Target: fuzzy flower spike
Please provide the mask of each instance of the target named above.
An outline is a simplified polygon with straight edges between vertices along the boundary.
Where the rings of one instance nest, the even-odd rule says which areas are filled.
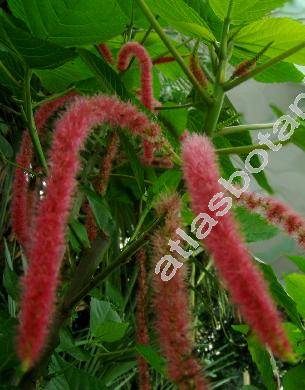
[[[118,67],[119,71],[123,72],[128,68],[130,61],[132,57],[136,57],[139,62],[141,70],[141,90],[140,94],[141,98],[141,101],[146,108],[152,111],[156,102],[153,97],[152,78],[152,70],[153,64],[151,59],[147,51],[142,45],[137,42],[129,42],[122,47],[119,52],[118,57]]]
[[[281,226],[284,231],[295,238],[304,251],[305,249],[305,220],[301,216],[280,200],[265,196],[252,192],[243,192],[240,198],[234,199],[236,202],[246,207],[251,211],[260,213],[267,218],[270,223],[276,226]]]
[[[202,371],[202,367],[192,354],[193,346],[191,332],[191,315],[189,307],[189,299],[186,281],[187,273],[187,265],[185,264],[178,269],[174,277],[168,281],[163,281],[160,276],[154,273],[153,278],[154,299],[153,300],[156,317],[155,329],[159,339],[159,343],[163,354],[166,358],[168,375],[173,382],[178,386],[179,390],[195,389],[200,390],[204,390],[208,388],[206,381],[203,376]],[[178,238],[176,231],[177,228],[181,227],[181,220],[180,216],[181,202],[177,194],[163,200],[158,206],[158,211],[161,215],[165,215],[165,219],[164,226],[157,231],[154,236],[152,242],[154,269],[162,257],[168,251],[168,240]]]
[[[49,161],[50,171],[46,181],[46,193],[39,205],[32,234],[33,238],[29,253],[29,267],[23,281],[23,290],[21,300],[20,323],[18,335],[18,354],[23,364],[27,368],[33,365],[40,356],[47,341],[48,331],[53,316],[60,269],[65,250],[65,235],[67,222],[74,192],[76,188],[76,175],[80,168],[79,153],[84,144],[86,137],[94,126],[106,123],[113,127],[128,128],[133,135],[148,139],[153,143],[158,137],[160,129],[135,107],[128,103],[121,102],[115,98],[103,96],[99,96],[91,98],[76,98],[69,108],[57,123],[54,132]]]
[[[27,254],[27,246],[29,242],[30,232],[30,228],[32,224],[33,212],[35,205],[35,200],[34,191],[29,191],[29,178],[22,168],[30,169],[33,155],[33,151],[32,142],[28,131],[26,129],[23,134],[20,150],[15,161],[21,168],[18,167],[15,171],[13,185],[13,191],[11,211],[12,215],[12,227],[17,239]],[[40,135],[48,120],[55,112],[75,95],[71,93],[65,96],[44,104],[39,108],[35,114],[35,121],[38,132]]]
[[[214,196],[222,192],[222,186],[218,183],[219,175],[214,149],[208,138],[204,136],[195,135],[187,138],[183,144],[183,163],[184,175],[190,194],[193,211],[198,217],[202,212],[214,219],[218,223],[213,226],[208,235],[202,235],[202,224],[196,232],[197,237],[203,239],[203,242],[212,255],[216,266],[230,293],[232,301],[238,306],[243,317],[257,335],[263,344],[267,344],[276,356],[284,358],[291,358],[291,348],[285,333],[281,318],[269,295],[267,286],[261,274],[255,266],[239,232],[236,224],[230,212],[225,213],[223,207],[211,212],[211,203],[216,204]],[[210,201],[214,198],[214,202]]]

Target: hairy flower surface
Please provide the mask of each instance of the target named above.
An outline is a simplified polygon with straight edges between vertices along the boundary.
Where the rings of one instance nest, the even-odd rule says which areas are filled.
[[[153,64],[149,55],[145,48],[137,42],[129,42],[122,47],[119,52],[118,57],[118,67],[119,71],[123,72],[128,68],[130,61],[132,57],[136,57],[139,62],[141,70],[141,91],[140,95],[143,105],[150,110],[153,110],[154,106],[153,90],[152,85],[152,70]]]
[[[108,62],[110,64],[114,64],[114,60],[111,52],[107,44],[103,43],[99,45],[98,44],[98,48],[101,54],[107,63]]]
[[[18,340],[18,355],[26,367],[31,366],[39,357],[47,340],[48,330],[53,317],[60,268],[65,249],[65,239],[66,227],[76,185],[76,175],[80,168],[79,153],[84,144],[86,137],[94,126],[106,123],[113,127],[128,128],[133,135],[139,135],[145,139],[149,138],[153,141],[152,134],[157,137],[160,133],[155,124],[150,122],[148,118],[135,107],[128,103],[121,102],[115,98],[103,96],[98,96],[91,98],[76,98],[69,108],[57,122],[53,137],[49,161],[50,171],[46,181],[46,194],[40,203],[32,234],[33,240],[29,252],[29,267],[27,273],[23,279],[23,290],[21,302],[20,322]]]
[[[106,192],[111,171],[113,162],[117,153],[119,142],[119,138],[117,133],[113,132],[110,136],[105,155],[102,164],[100,179],[100,182],[98,188],[99,192],[103,194]],[[153,145],[146,140],[144,141],[147,142],[151,145],[153,151],[152,155],[154,153],[154,149]]]
[[[137,343],[144,345],[149,345],[149,337],[147,321],[147,307],[148,293],[147,264],[147,258],[145,249],[143,247],[137,254],[137,260],[139,268],[138,281],[137,300],[136,298],[137,306],[136,314],[137,330]],[[139,388],[145,390],[151,389],[149,373],[149,366],[143,356],[138,356],[137,359],[139,375]]]
[[[183,162],[184,176],[189,190],[193,210],[195,214],[206,213],[218,223],[202,241],[213,256],[215,265],[226,284],[233,302],[238,305],[242,315],[262,342],[268,345],[275,355],[286,358],[290,357],[291,350],[280,316],[269,295],[267,286],[262,276],[251,260],[251,257],[238,230],[237,226],[230,212],[218,217],[218,210],[212,212],[208,206],[211,199],[223,190],[218,182],[219,174],[214,149],[208,138],[204,136],[194,135],[186,139],[183,144]]]
[[[252,192],[244,192],[239,199],[233,199],[238,203],[246,207],[250,210],[259,212],[268,219],[270,223],[281,227],[289,235],[295,237],[301,247],[305,250],[305,220],[301,216],[280,200],[265,196]]]
[[[159,274],[154,273],[153,280],[154,297],[153,299],[156,316],[155,330],[158,336],[161,349],[167,361],[167,366],[168,374],[172,381],[177,384],[179,389],[206,389],[207,386],[202,374],[202,368],[192,354],[193,345],[191,337],[190,328],[191,319],[187,286],[185,281],[187,274],[187,267],[185,263],[176,273],[172,279],[166,282],[161,279]],[[158,212],[165,215],[165,224],[155,234],[152,241],[153,257],[154,263],[153,269],[168,250],[168,239],[177,239],[176,229],[181,226],[180,212],[181,204],[179,197],[175,195],[164,200],[159,206]]]
[[[33,155],[33,151],[32,142],[28,131],[26,129],[23,134],[20,150],[17,156],[16,161],[19,167],[15,171],[13,185],[13,191],[11,211],[12,215],[12,228],[19,242],[27,253],[27,245],[30,240],[32,212],[32,207],[34,207],[37,200],[37,196],[35,196],[34,190],[29,191],[29,181],[31,180],[29,175],[21,168],[30,169]],[[55,113],[58,108],[62,106],[74,96],[72,93],[44,104],[39,108],[35,114],[35,121],[38,132],[40,134],[46,125],[49,118]]]
[[[173,57],[161,57],[159,58],[158,58],[154,60],[153,61],[153,65],[168,63],[176,61],[177,60]]]
[[[199,63],[198,56],[192,54],[190,57],[190,69],[193,74],[201,86],[205,87],[208,85],[208,81],[206,76]]]

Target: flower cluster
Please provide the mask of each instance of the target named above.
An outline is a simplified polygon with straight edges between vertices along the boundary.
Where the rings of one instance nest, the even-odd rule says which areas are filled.
[[[301,247],[305,250],[305,220],[287,205],[281,201],[270,197],[265,197],[259,194],[252,192],[245,192],[235,201],[253,211],[257,211],[266,217],[269,221],[271,223],[277,226],[281,226],[286,233],[295,237]]]
[[[281,318],[268,292],[268,288],[261,274],[255,266],[241,236],[236,223],[227,208],[225,199],[217,196],[223,193],[219,181],[219,174],[214,147],[206,136],[193,135],[187,138],[183,144],[183,165],[184,175],[190,194],[193,212],[199,217],[204,214],[205,218],[197,230],[196,236],[201,239],[212,255],[216,266],[230,293],[231,299],[239,308],[242,315],[259,338],[263,344],[267,344],[275,355],[285,358],[289,358],[291,354],[291,348],[285,332]],[[201,233],[207,223],[207,217],[214,221],[212,228],[205,234]]]
[[[98,48],[102,56],[105,60],[107,62],[110,64],[114,64],[114,60],[111,52],[107,44],[103,43],[99,45],[98,44]]]
[[[29,265],[27,273],[23,279],[23,289],[21,303],[20,322],[18,340],[18,355],[26,367],[32,366],[39,357],[47,340],[48,332],[53,316],[60,268],[65,250],[65,239],[66,227],[73,197],[76,187],[76,175],[80,167],[79,152],[83,145],[88,134],[93,127],[100,124],[107,123],[113,127],[128,128],[133,135],[148,139],[154,144],[158,137],[160,129],[135,107],[128,103],[124,103],[115,98],[103,96],[98,96],[91,98],[78,97],[57,122],[54,132],[49,161],[50,172],[46,180],[46,190],[44,198],[40,202],[31,235],[32,241],[28,251]]]
[[[168,374],[172,381],[178,385],[179,389],[186,389],[190,388],[203,389],[207,388],[206,382],[202,375],[202,369],[199,363],[192,355],[192,344],[190,330],[190,322],[191,318],[190,314],[188,293],[186,283],[187,269],[186,264],[177,271],[174,278],[164,283],[158,275],[154,274],[153,281],[154,299],[153,299],[156,316],[156,322],[155,326],[162,352],[166,358]],[[158,208],[158,213],[165,216],[164,226],[159,229],[155,234],[152,241],[153,257],[154,266],[158,263],[160,258],[163,254],[167,247],[167,242],[170,237],[176,237],[176,229],[181,226],[180,211],[181,203],[178,195],[174,195],[162,201]]]

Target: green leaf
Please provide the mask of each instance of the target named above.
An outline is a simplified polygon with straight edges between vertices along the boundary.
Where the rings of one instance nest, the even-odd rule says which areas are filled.
[[[303,318],[305,318],[305,275],[295,274],[290,274],[284,277],[284,278],[286,285],[286,287],[288,294],[292,297],[296,304],[298,312],[300,313]]]
[[[157,178],[150,190],[154,195],[157,195],[161,193],[168,192],[176,190],[180,182],[181,182],[182,176],[181,170],[175,169],[170,169],[165,172]]]
[[[89,248],[90,246],[90,242],[88,238],[87,233],[85,226],[75,219],[74,219],[69,222],[69,226],[77,238],[83,245],[85,248]]]
[[[289,340],[291,343],[293,350],[293,352],[297,354],[300,358],[303,358],[305,354],[305,347],[304,330],[301,330],[293,324],[291,323],[285,323],[285,329],[287,333]]]
[[[75,51],[71,49],[66,49],[57,45],[35,37],[29,33],[14,24],[12,18],[9,18],[4,12],[0,12],[0,42],[14,50],[19,54],[29,67],[38,69],[51,68],[61,65],[75,57]]]
[[[13,157],[14,153],[12,148],[8,141],[1,135],[0,136],[0,153],[4,155],[6,158],[11,159]]]
[[[208,41],[212,41],[215,39],[212,33],[203,19],[199,16],[195,10],[190,7],[182,0],[148,0],[147,3],[154,13],[158,14],[167,24],[175,28],[179,31],[189,36],[199,37],[204,39]]]
[[[58,351],[67,353],[74,357],[76,359],[80,361],[87,361],[92,357],[89,353],[84,351],[79,347],[75,345],[75,342],[70,331],[66,328],[62,328],[60,332],[60,344],[57,348]]]
[[[300,390],[305,388],[305,378],[304,374],[305,370],[305,363],[302,363],[296,367],[292,368],[284,375],[283,380],[284,390]]]
[[[286,18],[271,18],[269,19],[264,19],[250,24],[241,29],[236,36],[235,43],[237,47],[246,49],[256,53],[263,49],[268,44],[272,42],[272,44],[265,54],[268,57],[274,57],[303,42],[304,42],[305,26],[299,22]],[[284,60],[287,62],[299,64],[301,65],[305,65],[305,49],[302,49]]]
[[[101,87],[101,91],[110,94],[116,94],[124,100],[126,100],[130,97],[123,84],[119,76],[110,65],[105,62],[102,58],[97,56],[93,54],[89,51],[84,49],[79,49],[79,54],[81,58],[87,66],[95,76]]]
[[[111,321],[105,321],[95,327],[93,332],[91,333],[94,337],[98,338],[98,341],[109,342],[115,342],[121,339],[122,339],[125,334],[128,327],[128,323],[123,323]]]
[[[288,256],[289,259],[298,267],[301,272],[305,273],[305,257],[297,256]]]
[[[279,233],[279,229],[268,223],[263,217],[258,214],[249,212],[246,208],[242,207],[237,207],[235,210],[235,214],[240,223],[242,232],[244,233],[247,242],[255,242],[263,240],[267,240],[275,236]]]
[[[287,0],[233,0],[233,3],[231,15],[231,20],[233,24],[241,24],[245,22],[255,21],[256,20],[271,12],[273,9],[281,7]],[[229,4],[231,0],[209,0],[210,5],[218,17],[223,20],[226,17]]]
[[[103,383],[108,387],[110,387],[118,378],[124,374],[125,374],[136,366],[136,361],[129,361],[127,362],[121,362],[123,363],[116,362],[115,365],[109,367],[109,368],[105,373],[103,376]]]
[[[111,304],[109,302],[105,301],[101,301],[94,298],[91,298],[90,311],[90,332],[94,335],[97,328],[102,324],[108,322],[122,323],[120,317],[117,312],[113,309]]]
[[[262,271],[265,278],[268,283],[270,292],[271,292],[272,296],[278,305],[284,309],[286,313],[293,323],[301,329],[303,328],[302,321],[301,323],[300,317],[297,310],[296,304],[293,299],[289,296],[284,288],[277,278],[271,266],[267,264],[256,258],[257,263]]]
[[[9,317],[8,313],[4,312],[5,311],[0,311],[0,346],[1,344],[0,353],[0,375],[3,370],[10,368],[16,367],[17,361],[14,345],[14,340],[16,336],[15,334],[15,330],[17,323],[16,319]]]
[[[277,386],[274,378],[272,365],[270,360],[270,356],[266,350],[259,344],[254,336],[250,336],[247,338],[248,348],[250,353],[253,361],[257,366],[261,375],[263,381],[268,390],[276,390]]]
[[[155,350],[150,346],[139,344],[136,345],[136,350],[140,355],[144,357],[144,358],[156,371],[162,375],[165,375],[165,363],[166,365],[164,358]]]
[[[305,128],[303,124],[297,128],[291,138],[291,141],[298,147],[302,150],[305,151]]]
[[[78,58],[68,62],[61,66],[51,70],[36,70],[35,72],[41,80],[43,86],[49,91],[54,93],[61,92],[70,86],[79,81],[91,78],[93,75],[86,65]]]
[[[124,31],[127,22],[127,18],[115,0],[72,0],[68,1],[62,0],[50,0],[46,1],[36,0],[22,0],[27,22],[33,34],[37,37],[62,46],[78,46],[94,44],[98,44],[116,36]]]

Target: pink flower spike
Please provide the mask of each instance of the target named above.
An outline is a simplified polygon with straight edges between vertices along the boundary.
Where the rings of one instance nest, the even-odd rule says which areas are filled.
[[[17,239],[27,253],[27,245],[29,242],[31,222],[29,224],[29,219],[32,213],[32,207],[34,207],[36,202],[29,201],[27,197],[32,197],[33,193],[29,195],[29,178],[22,168],[29,169],[33,155],[33,150],[31,138],[27,130],[25,130],[23,134],[20,150],[15,161],[21,168],[17,168],[15,172],[13,184],[13,192],[11,209],[12,217],[12,227]],[[74,96],[73,92],[62,97],[44,104],[39,108],[35,114],[35,122],[39,134],[41,134],[43,129],[46,125],[48,120],[58,108],[62,106]]]
[[[54,132],[49,161],[50,172],[46,180],[46,190],[44,198],[40,202],[32,234],[33,240],[28,254],[29,260],[29,267],[27,273],[23,279],[23,290],[21,300],[20,323],[18,335],[18,354],[22,362],[28,367],[32,366],[40,356],[46,343],[54,311],[60,269],[65,250],[65,239],[66,227],[73,198],[77,183],[75,177],[80,168],[79,153],[91,129],[97,125],[108,123],[110,126],[128,128],[134,136],[140,135],[144,140],[147,136],[152,143],[151,128],[157,126],[135,107],[128,103],[121,102],[117,99],[106,96],[97,96],[90,98],[76,98],[56,124]]]
[[[136,316],[137,328],[137,342],[142,345],[149,345],[149,337],[147,321],[147,315],[148,283],[147,270],[146,272],[147,262],[147,258],[146,251],[143,247],[136,255],[139,268],[138,281],[138,286],[136,302],[137,302]],[[149,390],[151,389],[149,373],[149,366],[143,356],[138,356],[137,359],[139,375],[139,388],[145,390]]]
[[[103,195],[106,191],[111,171],[113,162],[117,153],[119,142],[119,138],[116,132],[113,132],[110,136],[110,138],[107,147],[106,154],[103,160],[102,165],[100,182],[99,187],[99,192]]]
[[[137,42],[129,42],[122,47],[119,52],[118,57],[118,67],[119,71],[123,72],[128,68],[130,61],[131,57],[136,57],[139,62],[141,70],[141,101],[146,108],[153,110],[155,104],[154,103],[152,83],[152,68],[153,64],[149,55],[145,48]]]
[[[202,367],[192,354],[193,346],[192,342],[190,325],[191,316],[189,308],[189,299],[186,281],[187,271],[187,266],[185,263],[168,282],[163,281],[159,274],[153,274],[153,284],[154,296],[153,301],[156,318],[155,329],[158,337],[161,350],[167,361],[167,369],[169,377],[181,390],[193,388],[203,390],[209,388],[202,374]],[[153,270],[164,255],[168,252],[168,239],[174,240],[179,238],[175,230],[181,226],[180,210],[181,206],[181,202],[177,194],[163,200],[159,205],[157,210],[160,215],[165,215],[165,219],[164,226],[159,229],[155,234],[152,240],[153,258]],[[177,259],[182,262],[181,258]]]
[[[252,211],[260,213],[268,219],[270,223],[280,227],[289,235],[295,237],[301,247],[305,249],[303,238],[305,234],[305,220],[287,205],[281,201],[276,199],[251,192],[244,192],[239,199],[235,199],[236,202],[248,208]]]
[[[114,60],[111,52],[107,44],[103,43],[99,45],[98,44],[98,48],[102,56],[105,60],[107,62],[110,64],[114,64]]]
[[[190,193],[192,208],[195,214],[205,213],[214,219],[217,223],[203,241],[206,247],[212,254],[215,264],[230,293],[231,299],[239,308],[242,315],[263,344],[267,344],[276,356],[284,358],[290,358],[292,353],[291,347],[288,340],[279,314],[268,292],[268,288],[261,274],[255,266],[239,232],[236,224],[230,212],[222,216],[216,214],[224,210],[210,211],[209,202],[216,194],[223,192],[222,186],[218,183],[219,173],[214,149],[208,138],[204,136],[194,135],[187,138],[183,144],[183,164],[184,176]],[[200,232],[200,227],[196,233]]]

